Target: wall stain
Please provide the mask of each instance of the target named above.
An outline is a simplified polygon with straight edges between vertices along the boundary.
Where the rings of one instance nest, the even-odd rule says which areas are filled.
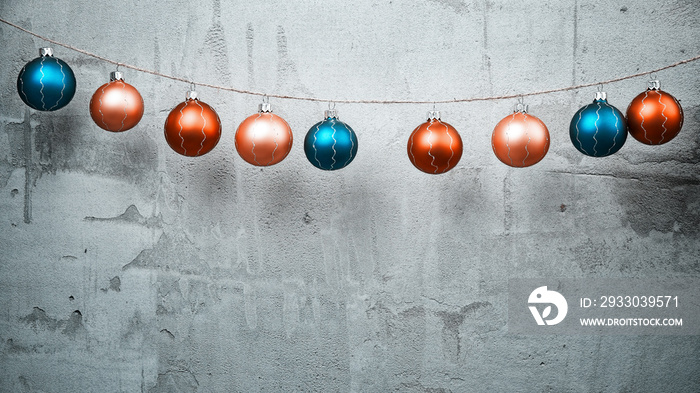
[[[426,393],[451,393],[452,390],[444,388],[439,388],[427,387],[418,381],[413,382],[401,383],[398,387],[393,390],[399,392],[411,393],[415,392]]]
[[[483,64],[487,71],[487,85],[489,90],[489,94],[493,94],[492,72],[491,59],[489,53],[489,43],[488,20],[488,13],[490,6],[489,1],[484,1],[483,14],[483,27],[482,29],[483,47],[484,52],[483,57]]]
[[[32,147],[33,143],[33,132],[31,124],[31,114],[29,109],[27,106],[24,113],[24,151],[25,155],[24,159],[25,173],[24,213],[23,211],[24,223],[29,224],[32,220],[32,198],[33,184],[35,180],[33,177],[33,151]]]
[[[154,70],[158,72],[161,72],[161,56],[158,38],[154,36],[153,40],[154,44],[153,53],[153,58]],[[156,81],[160,79],[158,78],[157,77]]]
[[[298,91],[304,95],[313,95],[301,82],[296,64],[294,62],[290,57],[288,51],[288,44],[285,29],[280,25],[278,25],[277,32],[277,49],[278,55],[277,80],[275,90],[282,93],[285,84],[292,84],[292,89]]]
[[[0,121],[0,142],[3,146],[0,150],[0,155],[6,148],[6,159],[0,159],[0,188],[6,187],[13,171],[17,168],[24,167],[25,163],[25,136],[26,120],[22,119]],[[27,146],[31,147],[31,143]]]
[[[82,322],[82,314],[79,310],[75,310],[66,320],[60,320],[49,317],[44,310],[35,306],[30,314],[20,319],[20,321],[26,324],[36,331],[60,331],[71,338],[75,338],[76,336],[85,334],[86,330]]]
[[[75,310],[68,319],[65,323],[65,327],[63,328],[62,333],[72,338],[74,338],[80,335],[83,335],[87,332],[82,322],[82,314],[79,310]]]
[[[244,313],[247,326],[251,329],[257,329],[257,312],[256,291],[254,287],[247,283],[243,283],[244,309]]]
[[[212,24],[207,32],[204,43],[206,47],[212,54],[214,58],[214,65],[219,79],[227,84],[231,83],[230,63],[228,58],[228,54],[223,25],[221,24],[220,17],[221,13],[219,0],[213,0],[213,17]]]
[[[116,292],[120,292],[121,288],[120,290],[121,281],[119,276],[116,276],[111,279],[110,280],[110,285],[106,288],[101,288],[102,293],[103,292],[107,292],[111,290]]]
[[[19,388],[18,392],[23,393],[45,393],[46,391],[36,387],[37,385],[33,380],[26,376],[20,375],[18,378],[18,385],[15,385]]]
[[[249,88],[254,89],[255,85],[254,70],[254,61],[253,57],[254,53],[253,51],[254,47],[254,30],[253,26],[251,22],[247,23],[246,35],[247,59],[248,78],[248,82]]]
[[[700,181],[666,176],[646,178],[644,181],[620,181],[612,191],[623,213],[621,217],[623,225],[629,225],[639,236],[648,237],[651,231],[666,233],[693,235],[700,233],[700,228],[697,224],[700,219]]]
[[[429,0],[444,7],[450,9],[454,12],[459,15],[463,15],[469,12],[469,4],[462,0]]]
[[[145,249],[140,252],[132,261],[122,267],[124,271],[131,269],[145,269],[167,271],[175,271],[182,274],[193,275],[210,275],[211,271],[210,267],[200,255],[195,245],[185,236],[181,234],[170,235],[163,233],[153,248]]]
[[[177,369],[175,370],[169,370],[163,373],[159,373],[157,378],[156,385],[152,387],[147,391],[150,393],[163,393],[180,392],[184,393],[189,392],[196,392],[198,388],[199,384],[195,375],[190,371],[186,369]]]
[[[5,341],[5,347],[3,351],[4,353],[15,354],[19,354],[36,353],[42,347],[35,345],[29,346],[18,344],[17,345],[11,337]]]
[[[162,215],[160,214],[154,217],[145,217],[141,214],[136,206],[132,204],[125,211],[125,212],[116,217],[102,218],[88,216],[84,218],[85,221],[96,222],[118,222],[138,224],[150,228],[162,228]]]
[[[492,307],[491,302],[473,302],[462,307],[457,311],[438,311],[434,313],[443,320],[443,343],[445,346],[445,350],[455,364],[459,359],[462,353],[460,333],[459,331],[467,316],[488,308]]]
[[[32,128],[31,136],[25,136],[25,143],[31,144],[36,152],[30,157],[33,171],[31,179],[33,183],[44,174],[56,175],[59,171],[85,173],[116,177],[135,183],[147,181],[157,166],[157,154],[158,148],[154,139],[139,137],[135,134],[125,134],[107,144],[94,129],[84,133],[84,124],[77,116],[63,116],[59,118],[51,116],[34,114],[41,117],[41,122]]]
[[[602,243],[595,243],[590,238],[586,242],[571,249],[582,272],[589,273],[596,273],[601,271],[607,269],[610,259],[609,255],[610,247],[606,245],[604,240]]]
[[[176,336],[167,329],[161,329],[160,332],[161,333],[168,337],[169,339],[174,340]]]

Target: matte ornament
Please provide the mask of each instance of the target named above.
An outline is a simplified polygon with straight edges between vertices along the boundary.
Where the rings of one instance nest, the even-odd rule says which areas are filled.
[[[122,132],[130,129],[137,125],[143,116],[144,110],[144,105],[142,97],[138,91],[131,85],[125,82],[121,72],[112,72],[110,76],[110,82],[106,83],[96,90],[91,99],[89,105],[89,112],[94,122],[100,127],[105,130],[113,132]]]
[[[34,109],[42,111],[54,111],[63,108],[72,100],[76,90],[76,80],[73,71],[65,62],[53,56],[52,48],[40,48],[40,56],[29,62],[23,67],[18,76],[17,83],[18,94],[24,103]]]
[[[221,136],[221,123],[218,115],[215,110],[205,103],[198,100],[196,92],[188,91],[186,100],[178,105],[169,113],[165,123],[165,138],[170,147],[176,152],[185,156],[194,157],[203,155],[211,151],[218,143]]]
[[[627,129],[625,119],[621,112],[616,108],[608,103],[604,92],[597,92],[594,102],[583,107],[574,115],[570,124],[570,139],[577,150],[586,155],[594,157],[604,157],[615,153],[621,149],[627,139]]]
[[[541,161],[547,153],[550,145],[550,139],[548,129],[540,119],[527,113],[527,107],[519,103],[514,113],[502,119],[496,126],[492,134],[492,148],[497,158],[506,165],[513,167],[529,167]]]
[[[293,135],[290,127],[284,119],[272,113],[268,103],[262,103],[259,112],[246,118],[239,126],[235,135],[235,146],[240,156],[247,162],[256,166],[268,166],[276,164],[282,161],[288,155],[291,150],[293,141]]]
[[[311,127],[306,135],[304,143],[304,148],[307,159],[317,168],[330,171],[343,168],[350,164],[356,156],[358,148],[358,140],[356,135],[350,126],[337,119],[335,110],[329,110],[325,112],[325,119]]]
[[[426,173],[433,174],[441,174],[450,170],[455,167],[461,158],[463,151],[463,146],[461,137],[454,127],[440,120],[440,115],[438,111],[431,111],[428,115],[428,121],[418,126],[410,135],[407,146],[408,156],[413,165],[420,170]]]
[[[667,143],[677,136],[683,127],[684,115],[680,103],[670,94],[661,90],[657,79],[649,82],[649,89],[635,97],[627,109],[627,118],[629,133],[638,141],[648,145],[659,145]]]

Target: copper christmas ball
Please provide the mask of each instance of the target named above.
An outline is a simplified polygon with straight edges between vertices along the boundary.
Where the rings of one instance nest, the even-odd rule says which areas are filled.
[[[293,135],[290,127],[284,119],[272,113],[269,108],[269,104],[262,104],[259,113],[250,116],[243,121],[239,126],[235,135],[235,146],[240,156],[247,162],[253,165],[260,166],[268,166],[276,164],[280,162],[288,155],[291,150],[293,139]]]
[[[492,148],[497,158],[503,163],[512,167],[526,167],[534,165],[543,159],[548,151],[550,143],[549,133],[547,128],[543,122],[538,118],[529,114],[522,110],[505,117],[496,126],[492,134]]]
[[[431,111],[428,116],[428,121],[420,125],[413,131],[408,140],[407,149],[409,158],[415,167],[424,172],[431,174],[441,174],[450,170],[455,167],[461,158],[463,150],[462,140],[455,128],[448,124],[440,120],[439,112],[435,111]]]
[[[100,127],[105,130],[113,132],[120,132],[128,130],[132,128],[138,124],[142,117],[144,112],[144,105],[142,97],[136,88],[124,81],[121,72],[111,72],[110,81],[96,90],[90,101],[89,108],[90,114],[94,122]]]
[[[165,123],[165,138],[170,147],[176,152],[183,155],[192,157],[204,155],[213,149],[218,143],[221,136],[221,123],[218,115],[215,110],[205,103],[199,100],[195,92],[191,91],[187,93],[187,99],[175,107],[169,114]]]
[[[681,105],[672,95],[659,89],[659,81],[651,81],[649,89],[635,97],[628,107],[627,111],[628,129],[630,134],[638,141],[649,145],[658,145],[667,143],[677,136],[683,125],[684,117]]]

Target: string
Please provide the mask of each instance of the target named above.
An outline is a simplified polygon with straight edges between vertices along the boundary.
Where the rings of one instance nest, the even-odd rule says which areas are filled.
[[[656,73],[685,64],[700,60],[700,55],[651,70],[600,81],[586,83],[570,86],[530,92],[493,96],[458,98],[442,100],[384,100],[362,99],[332,99],[290,95],[267,93],[195,81],[181,77],[171,75],[125,63],[116,61],[93,53],[49,38],[33,32],[1,18],[1,22],[33,36],[48,42],[103,61],[118,66],[153,75],[189,84],[248,95],[276,98],[280,99],[319,102],[354,104],[437,104],[460,103],[480,101],[491,101],[533,96],[562,92],[618,82]]]

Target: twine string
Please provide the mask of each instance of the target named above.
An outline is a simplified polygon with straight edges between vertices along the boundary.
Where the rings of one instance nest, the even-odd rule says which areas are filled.
[[[354,104],[440,104],[503,100],[508,99],[541,95],[576,90],[584,88],[613,83],[648,75],[689,63],[700,60],[700,55],[651,70],[618,77],[606,80],[580,84],[571,86],[521,93],[491,96],[460,98],[441,100],[386,100],[364,99],[332,99],[268,93],[212,84],[203,82],[199,82],[181,77],[167,74],[122,62],[116,61],[53,39],[38,34],[15,24],[0,17],[1,22],[35,37],[51,43],[114,65],[188,84],[249,95],[282,99],[303,101]]]

